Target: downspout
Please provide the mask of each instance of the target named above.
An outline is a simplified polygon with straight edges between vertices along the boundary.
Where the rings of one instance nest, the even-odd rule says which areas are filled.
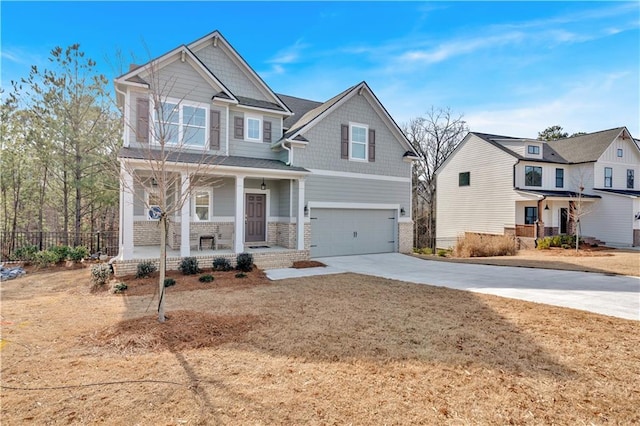
[[[288,153],[288,160],[286,163],[287,166],[291,166],[293,158],[293,154],[292,149],[293,148],[287,147],[285,143],[288,141],[291,142],[287,139],[284,139],[276,144],[274,147],[281,147],[287,151]]]

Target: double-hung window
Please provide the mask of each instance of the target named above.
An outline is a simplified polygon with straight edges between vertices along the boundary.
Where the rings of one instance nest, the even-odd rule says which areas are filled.
[[[604,187],[607,188],[611,188],[612,186],[612,168],[610,167],[605,167],[604,170]]]
[[[251,141],[255,141],[262,142],[262,121],[260,117],[256,116],[246,115],[245,118],[246,123],[245,124],[245,139]]]
[[[180,145],[190,147],[205,148],[207,139],[207,108],[204,106],[184,101],[179,102],[167,100],[154,110],[154,138],[156,143]]]
[[[525,186],[542,186],[542,167],[534,166],[525,166]]]
[[[634,169],[627,169],[627,189],[633,189],[634,187]]]
[[[209,189],[195,189],[192,196],[192,201],[194,216],[194,220],[199,221],[210,221],[212,218],[212,191]]]
[[[356,124],[350,124],[350,145],[349,149],[350,153],[350,159],[355,160],[360,160],[367,161],[368,143],[368,128],[366,125]]]
[[[537,220],[538,210],[537,212],[537,207],[525,207],[525,224],[530,224],[528,225],[534,224]]]
[[[560,168],[556,168],[556,178],[555,187],[558,188],[563,188],[564,186],[564,169]]]

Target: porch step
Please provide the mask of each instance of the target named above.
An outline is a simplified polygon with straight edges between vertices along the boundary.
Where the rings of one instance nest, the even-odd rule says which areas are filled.
[[[594,237],[588,236],[580,236],[581,241],[584,243],[591,245],[603,246],[607,244],[606,243]]]

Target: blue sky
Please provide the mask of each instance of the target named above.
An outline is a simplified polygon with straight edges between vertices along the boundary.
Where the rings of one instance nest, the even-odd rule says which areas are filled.
[[[87,55],[98,62],[99,70],[112,80],[119,72],[116,52],[121,51],[127,62],[141,63],[218,29],[275,92],[322,101],[365,79],[399,124],[424,113],[432,107],[449,107],[456,114],[463,114],[472,131],[531,137],[550,125],[559,124],[568,132],[595,131],[626,125],[634,136],[640,139],[640,2],[258,2],[0,2],[1,23],[1,75],[3,88],[9,80],[27,76],[31,65],[46,67],[51,48],[79,43]]]

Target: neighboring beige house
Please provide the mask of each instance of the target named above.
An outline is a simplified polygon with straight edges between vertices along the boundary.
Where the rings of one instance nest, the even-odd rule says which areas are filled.
[[[115,79],[117,101],[125,116],[123,147],[119,154],[122,172],[120,226],[120,251],[115,264],[120,273],[130,272],[141,259],[158,259],[159,249],[157,182],[152,177],[148,158],[159,153],[153,130],[159,126],[175,130],[169,139],[167,172],[177,182],[169,191],[170,200],[184,193],[192,199],[170,217],[168,245],[170,267],[175,267],[181,258],[196,255],[207,264],[212,258],[224,256],[234,259],[237,253],[252,252],[259,267],[288,266],[295,260],[335,255],[389,252],[410,252],[412,248],[411,191],[411,166],[415,157],[406,138],[366,83],[357,83],[324,103],[274,93],[219,32],[216,31],[187,45],[183,45]],[[154,98],[153,85],[162,89],[160,100]]]
[[[580,234],[596,238],[604,243],[623,246],[640,246],[640,149],[625,126],[613,129],[548,142],[530,139],[471,132],[437,171],[437,207],[436,246],[442,248],[454,247],[457,237],[467,232],[494,234],[514,234],[526,244],[541,236],[574,233],[579,218]]]

